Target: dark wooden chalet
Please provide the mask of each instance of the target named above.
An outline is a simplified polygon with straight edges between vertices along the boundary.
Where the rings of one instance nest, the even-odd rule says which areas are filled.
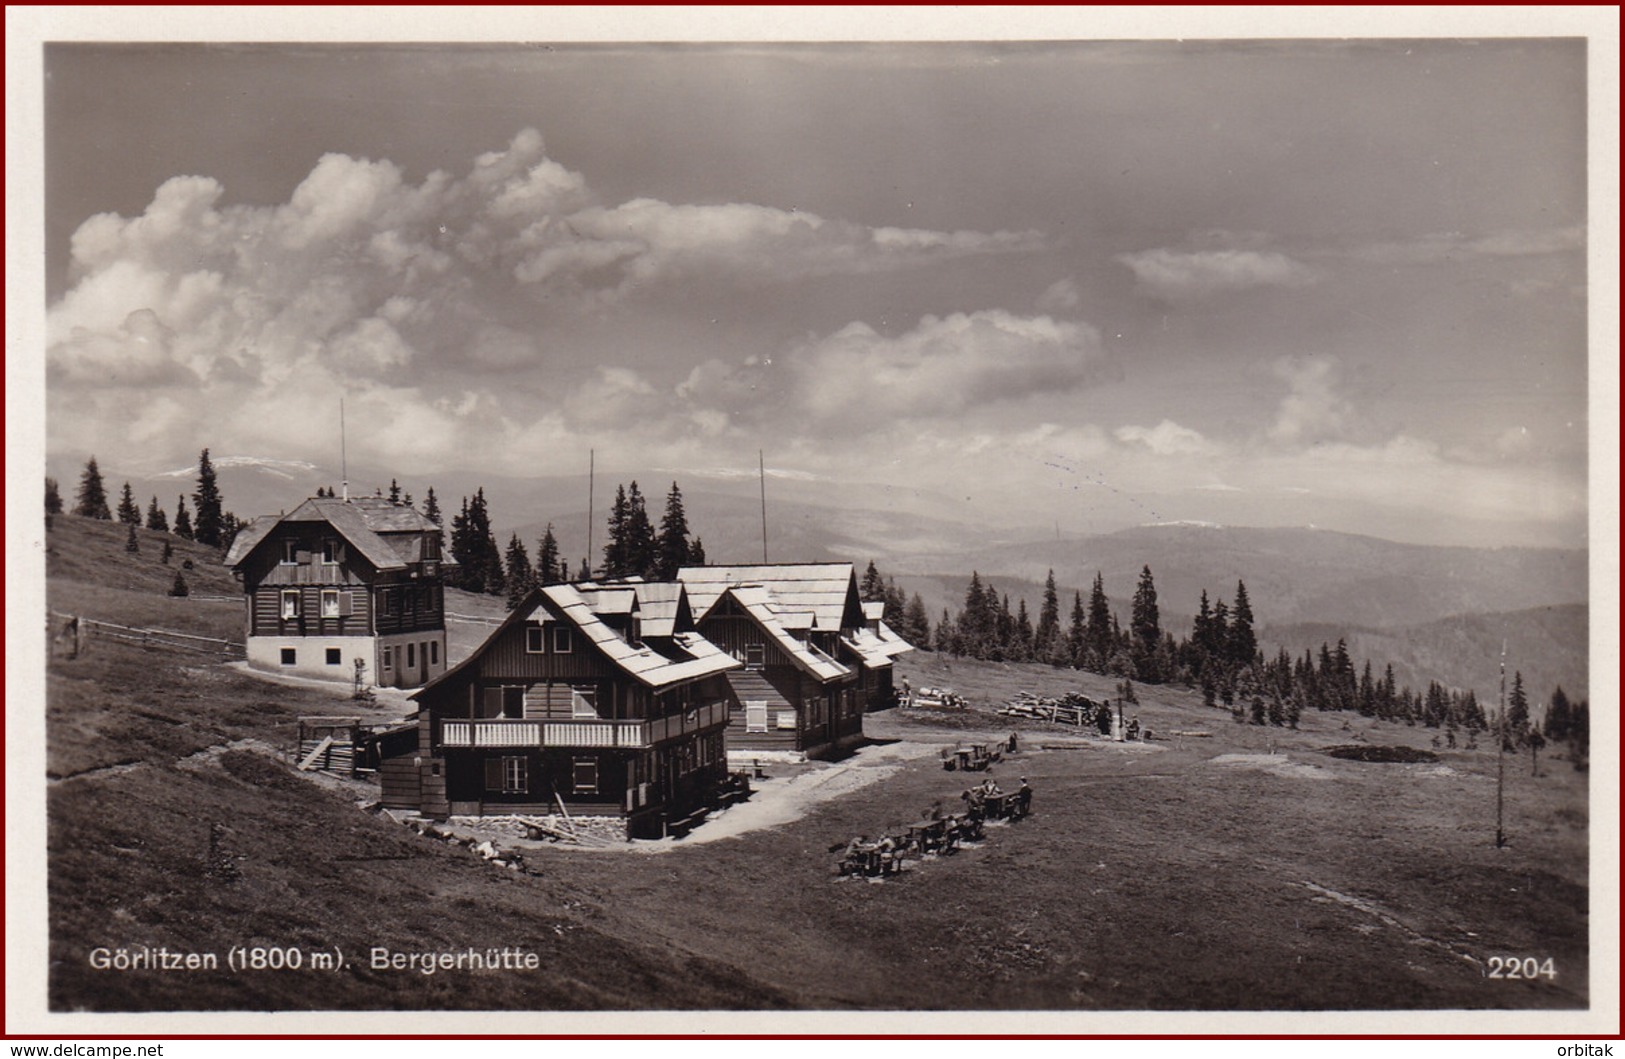
[[[409,506],[393,503],[381,497],[308,499],[288,514],[259,518],[237,533],[225,561],[242,583],[247,597],[247,659],[255,667],[338,680],[354,680],[356,660],[363,662],[366,682],[383,686],[417,687],[444,672],[447,666],[440,527]]]
[[[728,721],[727,672],[741,666],[698,633],[681,585],[632,582],[551,586],[533,591],[470,657],[412,696],[420,706],[412,777],[386,764],[381,770],[386,805],[414,797],[420,812],[430,816],[567,814],[622,818],[629,837],[659,837],[713,801],[728,779],[724,734]]]
[[[744,665],[727,676],[731,696],[728,753],[738,763],[766,753],[788,753],[813,757],[826,756],[862,741],[863,686],[859,667],[839,661],[844,639],[866,630],[854,569],[849,563],[685,567],[677,577],[686,589],[701,633]]]

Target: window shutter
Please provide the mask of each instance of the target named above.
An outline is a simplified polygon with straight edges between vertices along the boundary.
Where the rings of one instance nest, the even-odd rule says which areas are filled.
[[[503,705],[504,689],[500,687],[488,687],[483,690],[483,697],[481,715],[487,718],[500,718],[503,714]]]
[[[347,591],[341,591],[339,595],[339,613],[341,617],[350,617],[354,615],[354,597],[352,593]]]
[[[486,759],[484,763],[485,781],[485,787],[487,791],[502,792],[504,784],[504,763],[502,758],[491,757]]]

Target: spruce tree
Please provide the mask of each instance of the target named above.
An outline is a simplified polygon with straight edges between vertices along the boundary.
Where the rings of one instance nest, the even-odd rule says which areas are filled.
[[[1190,641],[1196,670],[1199,675],[1209,667],[1211,662],[1213,640],[1212,625],[1212,611],[1207,592],[1203,589],[1200,596],[1199,609],[1194,619]]]
[[[150,530],[167,533],[169,529],[167,517],[164,511],[159,507],[156,496],[152,496],[146,516],[146,528]]]
[[[1075,591],[1066,643],[1067,664],[1080,668],[1087,668],[1085,662],[1088,640],[1088,628],[1081,594]]]
[[[1230,659],[1238,666],[1247,666],[1254,663],[1257,652],[1257,644],[1253,626],[1254,618],[1245,584],[1238,580],[1234,604],[1231,608],[1227,635]]]
[[[955,643],[954,624],[948,610],[944,608],[941,618],[936,627],[933,642],[933,649],[940,654],[958,654]]]
[[[137,523],[130,522],[125,524],[127,525],[127,537],[125,545],[126,552],[131,553],[138,553],[140,549],[139,541],[137,533]]]
[[[655,576],[657,580],[668,581],[675,580],[680,569],[689,564],[690,559],[689,532],[682,496],[678,484],[674,481],[669,492],[656,543]]]
[[[208,448],[204,448],[200,455],[197,485],[193,495],[195,508],[194,538],[200,543],[220,548],[223,540],[223,523],[221,498]]]
[[[61,514],[63,510],[63,503],[60,495],[58,481],[51,477],[45,477],[45,510],[47,515]]]
[[[877,568],[875,561],[871,558],[860,580],[859,587],[860,599],[864,602],[871,602],[884,600],[884,582]]]
[[[543,535],[538,542],[537,557],[534,576],[537,583],[544,586],[559,583],[567,579],[563,574],[563,564],[560,557],[558,544],[554,532],[553,524],[549,522],[546,526]]]
[[[1572,709],[1569,701],[1561,686],[1558,686],[1552,694],[1543,724],[1545,739],[1555,744],[1565,742],[1568,738],[1572,720]]]
[[[1016,661],[1032,661],[1035,655],[1034,639],[1036,634],[1028,613],[1024,597],[1019,602],[1014,631],[1014,640],[1011,658]]]
[[[161,560],[164,564],[168,564],[172,558],[173,552],[172,543],[166,539],[163,542],[163,546],[161,554]]]
[[[456,566],[455,583],[457,587],[468,588],[468,579],[475,575],[475,556],[470,545],[469,522],[470,507],[468,497],[463,497],[460,512],[452,517],[450,537],[450,552],[453,562]]]
[[[518,535],[514,532],[507,547],[505,562],[505,582],[508,607],[511,611],[527,596],[533,587],[535,575],[530,563],[529,555]]]
[[[1507,738],[1516,745],[1522,745],[1530,729],[1530,719],[1528,701],[1520,671],[1516,671],[1511,693],[1508,702],[1507,727]]]
[[[627,514],[625,528],[626,574],[648,577],[655,572],[656,562],[655,531],[646,509],[645,500],[635,480],[630,483],[627,493]]]
[[[1105,672],[1114,647],[1113,618],[1105,592],[1101,573],[1097,571],[1088,605],[1085,649],[1085,653],[1078,663],[1082,668],[1097,672]]]
[[[1033,654],[1036,660],[1054,663],[1058,661],[1057,647],[1060,637],[1058,595],[1053,568],[1047,574],[1038,622],[1034,631],[1033,642]]]
[[[168,595],[174,597],[185,597],[189,595],[189,588],[180,570],[177,570],[170,589]]]
[[[120,501],[117,510],[118,522],[134,526],[139,526],[141,522],[141,512],[133,497],[130,484],[127,480],[123,485]]]
[[[194,532],[192,522],[186,505],[184,496],[179,496],[177,503],[177,512],[174,527],[174,534],[182,538],[190,540],[194,538]]]
[[[1147,565],[1143,570],[1132,602],[1130,631],[1131,639],[1130,649],[1137,673],[1143,682],[1159,683],[1163,676],[1157,670],[1155,654],[1162,637],[1156,591],[1151,571]]]
[[[389,488],[388,499],[392,504],[400,504],[402,500],[401,490],[397,480],[392,477]]]
[[[895,629],[903,624],[906,602],[904,594],[893,579],[888,578],[882,593],[882,599],[884,603],[882,620]]]
[[[608,521],[608,538],[603,550],[603,575],[608,578],[623,577],[629,572],[627,555],[626,530],[629,508],[625,487],[618,484]]]
[[[689,565],[697,567],[704,567],[707,563],[702,540],[697,536],[692,543],[689,550]]]
[[[923,600],[917,592],[911,598],[905,610],[903,628],[895,631],[911,644],[924,649],[931,649],[930,624]]]
[[[103,520],[112,520],[112,513],[109,507],[102,476],[94,456],[91,455],[82,473],[76,506],[73,513],[80,516]]]
[[[431,486],[427,491],[422,511],[425,518],[437,525],[442,525],[442,513],[434,490]]]

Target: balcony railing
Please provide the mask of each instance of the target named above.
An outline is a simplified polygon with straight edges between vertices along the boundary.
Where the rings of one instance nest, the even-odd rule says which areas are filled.
[[[480,719],[444,719],[440,724],[440,745],[451,748],[647,748],[672,737],[725,722],[728,716],[727,702],[716,702],[687,712],[653,720],[562,719],[558,720],[500,718]]]

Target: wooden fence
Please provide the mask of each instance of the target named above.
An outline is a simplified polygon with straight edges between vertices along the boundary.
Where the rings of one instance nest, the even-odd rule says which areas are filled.
[[[56,622],[51,632],[53,644],[65,644],[71,639],[70,655],[76,655],[81,652],[87,634],[155,647],[183,650],[233,659],[246,658],[246,646],[240,642],[200,636],[169,630],[132,627],[53,611]]]

